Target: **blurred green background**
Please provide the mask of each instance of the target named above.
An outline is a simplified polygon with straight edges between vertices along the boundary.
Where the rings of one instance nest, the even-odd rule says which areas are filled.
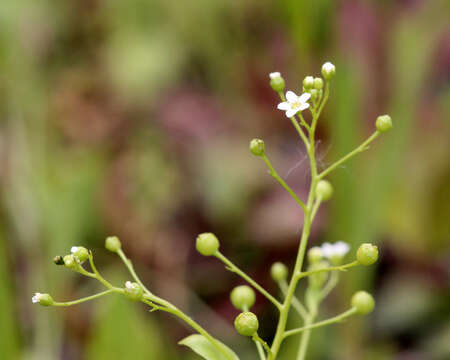
[[[287,182],[305,199],[308,183],[308,168],[304,150],[283,113],[275,109],[278,99],[268,85],[268,72],[281,71],[289,88],[298,91],[304,75],[319,75],[322,62],[331,61],[338,67],[330,101],[319,127],[318,157],[322,168],[357,145],[373,131],[376,115],[391,113],[395,129],[378,140],[371,148],[331,176],[336,196],[320,210],[310,243],[343,240],[351,243],[354,251],[361,242],[378,243],[382,255],[378,266],[350,271],[324,306],[324,317],[346,310],[351,294],[359,288],[374,292],[378,305],[374,315],[314,331],[308,359],[420,360],[450,359],[450,86],[450,3],[445,0],[277,0],[177,0],[3,0],[0,9],[0,171],[1,191],[0,234],[0,358],[6,359],[197,359],[192,352],[175,344],[191,331],[166,314],[148,313],[143,307],[114,296],[67,309],[32,307],[31,298],[34,291],[50,292],[56,300],[70,300],[98,291],[101,285],[53,265],[52,256],[67,253],[73,244],[92,248],[101,271],[118,284],[128,279],[120,260],[103,249],[104,237],[117,234],[149,288],[174,302],[242,354],[242,359],[256,358],[252,343],[236,335],[231,325],[236,312],[228,300],[228,292],[243,281],[223,269],[219,262],[196,254],[193,244],[198,232],[213,231],[221,240],[223,252],[271,291],[277,292],[267,273],[272,261],[293,263],[303,218],[294,203],[268,175],[263,163],[249,154],[248,141],[255,136],[265,139],[268,154]],[[261,321],[261,335],[269,341],[274,334],[275,311],[260,296],[254,309]],[[296,350],[296,342],[287,342],[281,359],[291,359]]]

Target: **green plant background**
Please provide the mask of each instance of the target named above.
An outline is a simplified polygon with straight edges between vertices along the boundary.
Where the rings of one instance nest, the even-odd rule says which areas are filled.
[[[33,291],[50,292],[56,300],[70,300],[96,291],[98,285],[51,264],[52,256],[67,253],[71,245],[83,245],[93,249],[100,269],[118,282],[128,280],[119,260],[102,249],[105,236],[116,233],[149,287],[184,309],[249,360],[256,357],[251,342],[236,335],[231,322],[236,314],[227,298],[231,288],[242,283],[218,263],[195,254],[193,243],[198,232],[214,231],[221,240],[223,252],[273,292],[277,290],[267,274],[272,261],[293,262],[302,218],[295,205],[267,174],[263,164],[248,153],[248,141],[254,137],[265,138],[267,151],[291,186],[305,199],[308,169],[303,149],[284,114],[276,110],[277,98],[268,85],[268,72],[282,71],[289,88],[298,91],[303,75],[318,74],[322,63],[330,60],[338,66],[330,101],[319,127],[319,155],[324,166],[353,148],[372,131],[377,114],[390,113],[395,129],[330,178],[335,187],[335,198],[320,211],[312,234],[311,243],[342,240],[350,242],[354,250],[364,241],[379,244],[382,256],[375,268],[350,271],[326,305],[325,315],[333,315],[346,308],[351,294],[359,288],[374,292],[378,307],[373,315],[313,332],[309,359],[450,359],[450,243],[450,90],[449,4],[444,0],[356,0],[344,1],[322,0],[187,0],[116,0],[4,0],[0,8],[0,170],[1,192],[0,233],[0,352],[3,359],[196,359],[195,355],[175,344],[190,331],[166,314],[147,314],[142,307],[114,297],[67,309],[46,309],[30,304]],[[259,296],[254,310],[261,319],[261,336],[269,341],[274,332],[275,311]],[[288,341],[281,359],[291,359],[297,345]]]

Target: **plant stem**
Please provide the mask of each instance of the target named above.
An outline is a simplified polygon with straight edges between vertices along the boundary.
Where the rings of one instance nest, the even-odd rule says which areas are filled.
[[[119,288],[112,288],[102,292],[89,296],[72,301],[64,302],[54,302],[52,306],[57,306],[62,307],[75,305],[95,299],[99,298],[106,295],[116,292],[117,293],[123,293],[123,290]]]
[[[304,320],[309,316],[308,312],[298,298],[294,296],[292,299],[292,305],[294,308],[300,315]],[[286,281],[285,280],[281,282],[280,281],[279,285],[282,292],[285,297],[288,289],[288,285]]]
[[[271,360],[272,360],[273,356],[270,348],[266,342],[263,339],[262,340],[256,332],[252,337],[253,340],[258,343],[262,345],[266,351],[268,355],[268,359]]]
[[[280,310],[282,306],[282,304],[269,293],[260,285],[257,283],[234,264],[218,251],[214,256],[224,263],[229,271],[231,271],[235,273],[241,277],[245,280],[256,289],[270,301]]]
[[[339,270],[340,271],[344,271],[349,268],[359,265],[359,262],[356,260],[352,262],[344,265],[337,266],[325,268],[320,268],[313,270],[305,272],[301,272],[297,274],[298,278],[301,279],[301,278],[309,276],[316,273],[322,272],[326,272]]]
[[[270,175],[276,179],[281,185],[291,196],[302,208],[305,212],[306,209],[306,205],[304,203],[297,195],[287,184],[279,175],[274,168],[265,153],[262,157],[270,171]]]
[[[306,330],[303,335],[300,342],[299,350],[297,356],[297,360],[304,360],[309,342],[310,336],[311,334],[311,330]],[[306,326],[310,326],[311,322],[313,321],[313,317],[311,317],[305,322]]]

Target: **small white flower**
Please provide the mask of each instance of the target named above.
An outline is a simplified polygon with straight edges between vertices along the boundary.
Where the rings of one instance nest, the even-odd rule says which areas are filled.
[[[281,76],[280,72],[273,72],[269,74],[270,79],[273,79],[281,77]]]
[[[311,94],[307,93],[301,94],[303,95],[297,96],[293,91],[286,91],[286,101],[278,104],[277,108],[280,110],[286,111],[286,117],[293,117],[297,112],[302,111],[308,108],[309,104],[306,102],[311,98]]]
[[[132,290],[134,287],[133,283],[129,281],[126,281],[125,286],[127,289]]]
[[[323,70],[324,71],[329,73],[335,71],[335,67],[331,62],[327,62],[325,63],[324,63],[322,68]]]
[[[77,246],[73,246],[72,248],[71,246],[71,252],[73,255],[76,251],[77,253],[78,247]]]
[[[43,294],[39,293],[35,293],[35,294],[32,298],[32,303],[39,303],[40,301],[41,295]]]
[[[350,249],[350,246],[346,243],[342,241],[339,241],[333,244],[327,242],[323,244],[322,245],[321,247],[323,255],[327,258],[330,259],[338,257],[338,258],[342,258],[347,254]]]

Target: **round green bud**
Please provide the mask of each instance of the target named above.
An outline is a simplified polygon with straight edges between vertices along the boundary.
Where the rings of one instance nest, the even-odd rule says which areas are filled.
[[[238,333],[244,336],[253,336],[257,331],[259,327],[259,324],[257,316],[251,312],[243,312],[236,317],[234,324],[236,329]]]
[[[324,63],[321,70],[322,70],[322,74],[325,80],[330,80],[334,77],[336,70],[335,66],[331,63],[329,62],[325,62],[327,63]]]
[[[54,301],[50,295],[46,293],[43,294],[39,293],[35,293],[35,294],[32,298],[32,303],[38,303],[43,306],[52,306],[54,303]]]
[[[265,144],[263,140],[259,139],[252,139],[249,146],[251,152],[253,155],[261,157],[262,156],[265,154]]]
[[[316,246],[311,248],[310,248],[308,252],[308,259],[310,264],[316,263],[322,260],[323,258],[323,253],[321,248]]]
[[[328,274],[326,271],[323,271],[312,274],[308,277],[310,286],[314,288],[321,288],[327,279],[328,278]],[[329,266],[328,262],[324,261],[318,261],[320,262],[313,263],[308,267],[308,271],[312,271],[329,268]]]
[[[366,266],[371,265],[377,261],[378,259],[378,254],[379,254],[377,246],[374,245],[370,243],[364,243],[358,248],[356,256],[359,263]]]
[[[386,132],[390,130],[393,126],[391,117],[388,115],[380,115],[382,116],[378,116],[376,120],[376,127],[379,132]]]
[[[78,264],[73,255],[71,254],[69,255],[65,255],[63,259],[64,265],[65,266],[70,269],[76,269],[78,265]]]
[[[119,251],[121,248],[121,243],[118,237],[116,236],[110,236],[106,238],[105,243],[105,248],[110,251],[115,253]]]
[[[250,309],[254,305],[255,301],[255,294],[254,290],[250,287],[246,285],[242,285],[234,288],[230,295],[230,299],[232,303],[235,308],[242,311]]]
[[[319,90],[321,90],[323,88],[324,84],[323,79],[318,77],[317,77],[315,78],[314,79],[314,86],[313,84],[314,89]]]
[[[78,263],[82,263],[87,260],[89,256],[89,252],[85,247],[79,246],[75,246],[71,248],[71,252],[75,259]]]
[[[313,88],[313,89],[308,90],[308,91],[311,95],[311,99],[312,101],[316,101],[318,99],[319,95],[319,90]]]
[[[326,201],[330,199],[333,193],[333,188],[331,184],[326,180],[321,180],[317,183],[316,188],[316,196],[322,200],[322,201]]]
[[[198,252],[205,256],[211,256],[215,254],[218,250],[220,245],[218,240],[216,236],[212,233],[203,233],[199,235],[198,236],[196,240],[196,248]]]
[[[126,281],[125,286],[124,293],[126,297],[134,301],[138,301],[142,299],[143,295],[143,290],[141,286],[138,283],[134,282]]]
[[[375,301],[372,295],[364,291],[358,291],[352,296],[351,303],[352,307],[356,308],[358,314],[363,315],[370,314],[368,313],[372,312],[375,306]]]
[[[308,90],[314,87],[314,80],[313,76],[306,76],[303,81],[303,86],[305,90]]]
[[[285,86],[285,82],[280,73],[278,72],[274,72],[269,74],[270,80],[270,85],[274,91],[278,92],[282,92],[284,90]]]
[[[286,280],[286,279],[288,275],[288,269],[285,264],[284,264],[280,262],[274,262],[271,267],[270,272],[272,279],[276,282],[280,282]]]
[[[53,262],[57,265],[64,265],[64,261],[62,256],[58,255],[59,256],[55,256],[53,259]]]

